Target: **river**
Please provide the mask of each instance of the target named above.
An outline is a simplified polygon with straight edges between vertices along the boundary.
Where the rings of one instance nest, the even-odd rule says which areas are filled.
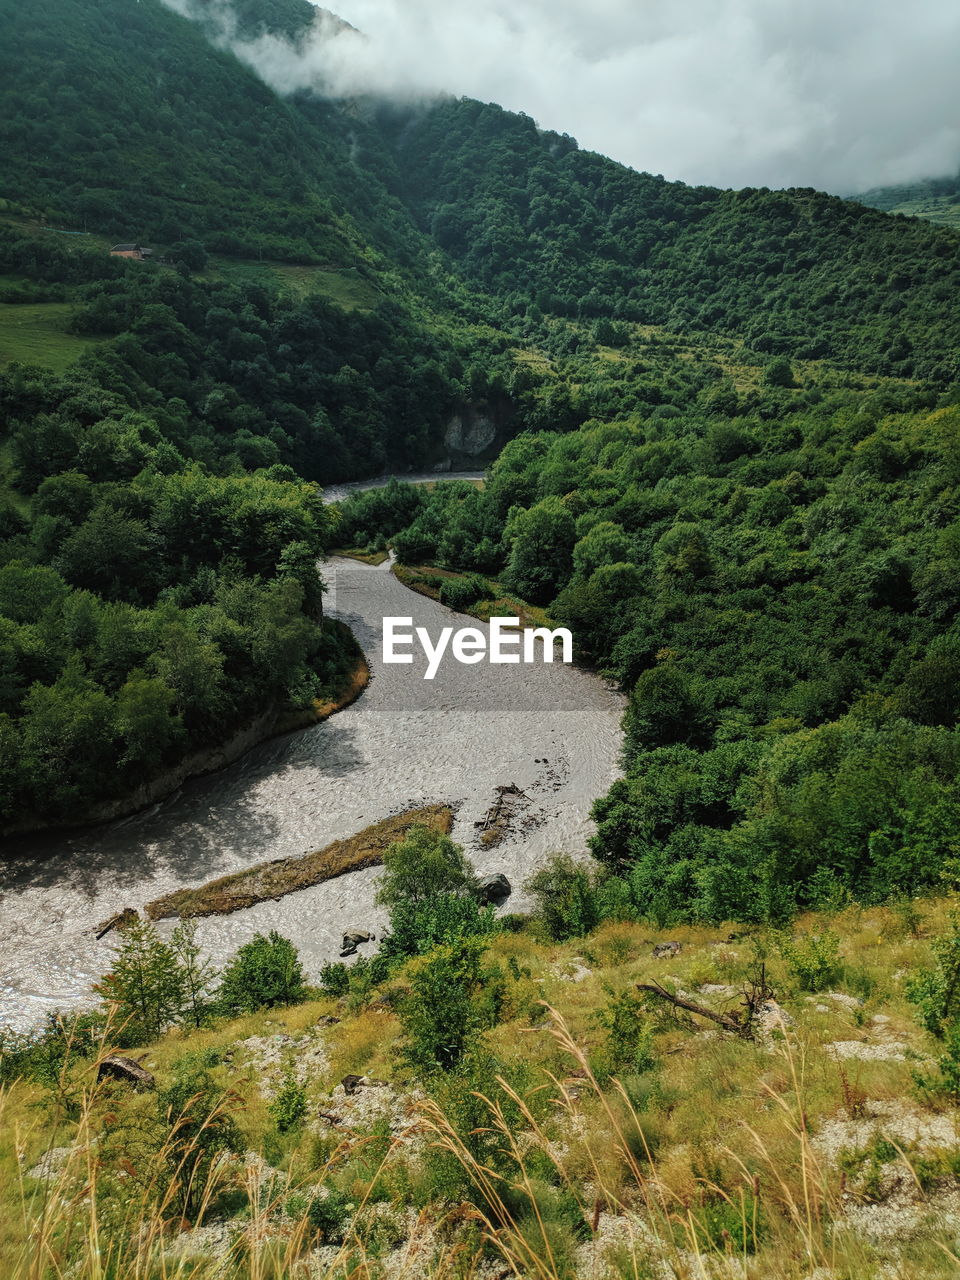
[[[582,851],[591,829],[589,806],[616,777],[622,698],[591,673],[562,665],[498,666],[445,661],[432,683],[422,679],[425,663],[399,667],[381,662],[381,621],[384,614],[409,617],[435,638],[442,626],[478,625],[401,585],[385,565],[376,568],[336,558],[326,564],[327,611],[351,624],[371,664],[372,682],[358,701],[322,724],[259,745],[230,767],[185,784],[177,794],[146,812],[104,826],[20,840],[0,871],[0,1025],[33,1026],[50,1010],[76,1008],[89,1000],[90,983],[109,968],[117,935],[95,940],[93,926],[121,908],[264,861],[313,850],[409,806],[444,801],[456,806],[455,838],[463,843],[479,872],[504,871],[516,889],[505,909],[523,907],[522,882],[552,850]],[[310,976],[338,953],[341,934],[351,926],[381,932],[385,918],[373,902],[378,871],[371,868],[226,916],[199,922],[199,940],[218,965],[255,933],[275,928],[296,942]],[[516,831],[498,847],[483,849],[476,825],[495,801],[495,787],[513,783],[525,793]]]
[[[331,485],[323,490],[324,500],[329,503],[341,501],[354,493],[382,487],[395,479],[405,483],[416,484],[426,484],[456,480],[461,480],[473,483],[484,479],[486,473],[480,469],[475,471],[462,471],[405,473],[385,474],[374,478]]]

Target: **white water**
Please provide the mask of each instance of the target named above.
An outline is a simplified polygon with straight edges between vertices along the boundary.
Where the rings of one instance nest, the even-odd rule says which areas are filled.
[[[259,745],[238,762],[214,775],[187,783],[178,794],[144,814],[70,835],[43,835],[19,842],[0,870],[0,1025],[32,1026],[49,1010],[74,1007],[89,999],[89,985],[110,966],[115,938],[94,939],[92,927],[119,909],[261,862],[318,848],[402,809],[432,801],[458,806],[454,837],[465,844],[479,872],[504,870],[516,889],[506,909],[521,906],[520,883],[553,850],[582,851],[591,829],[589,807],[616,777],[622,699],[591,674],[564,666],[468,666],[445,661],[433,683],[422,681],[422,667],[384,666],[379,658],[382,615],[408,616],[434,636],[457,615],[400,585],[386,565],[376,568],[334,559],[325,569],[330,584],[327,611],[351,624],[371,663],[372,684],[357,702],[319,726]],[[373,900],[378,870],[363,871],[227,916],[200,921],[199,938],[218,964],[256,932],[276,928],[296,942],[311,975],[338,953],[340,936],[349,927],[381,929],[384,921]],[[515,783],[528,794],[527,829],[489,851],[481,849],[474,826],[495,801],[495,786]]]

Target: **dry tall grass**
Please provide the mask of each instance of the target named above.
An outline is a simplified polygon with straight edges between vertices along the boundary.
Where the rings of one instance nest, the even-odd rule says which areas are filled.
[[[960,1273],[960,1140],[938,1152],[904,1139],[887,1122],[892,1114],[949,1130],[953,1104],[917,1096],[909,1059],[839,1060],[824,1051],[824,1041],[864,1036],[878,1009],[919,1061],[930,1050],[902,998],[897,966],[923,960],[927,943],[892,912],[854,912],[834,920],[850,972],[886,985],[856,1009],[795,992],[787,1000],[796,1018],[754,1042],[665,1023],[657,1034],[657,1095],[651,1102],[640,1077],[607,1078],[599,1064],[595,1015],[607,982],[634,983],[651,973],[650,936],[636,925],[606,926],[586,941],[545,949],[526,935],[504,935],[493,950],[517,969],[512,1012],[489,1039],[505,1071],[478,1091],[482,1144],[442,1094],[412,1102],[403,1132],[321,1125],[322,1100],[346,1071],[388,1075],[399,1024],[385,1008],[362,1009],[327,1030],[330,1066],[312,1096],[312,1126],[272,1166],[258,1155],[223,1156],[204,1169],[185,1218],[183,1206],[197,1141],[156,1123],[156,1098],[97,1078],[97,1055],[68,1066],[45,1091],[19,1084],[0,1092],[0,1199],[9,1220],[0,1223],[0,1275],[16,1280],[435,1280],[622,1280],[942,1280]],[[153,1045],[161,1078],[171,1072],[178,1055],[237,1046],[244,1036],[306,1031],[330,1015],[327,1001]],[[220,1094],[203,1119],[208,1126],[242,1102],[244,1132],[255,1149],[268,1123],[256,1073],[240,1058],[216,1074]],[[671,972],[689,990],[739,976],[731,947],[690,930]],[[351,1200],[345,1231],[324,1244],[309,1203],[332,1187]],[[921,1234],[871,1238],[868,1217],[910,1213]],[[452,1199],[430,1173],[428,1153],[441,1153],[460,1170],[462,1190]],[[595,972],[575,982],[562,976],[586,955]],[[63,1158],[41,1174],[39,1140]],[[929,906],[926,933],[940,925],[942,907]],[[529,1068],[523,1085],[509,1068],[520,1062]],[[379,1228],[384,1214],[394,1215],[387,1235]],[[100,1054],[112,1046],[105,1030]]]

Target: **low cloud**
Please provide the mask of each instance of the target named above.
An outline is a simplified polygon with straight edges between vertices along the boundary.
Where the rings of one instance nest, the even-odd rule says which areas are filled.
[[[960,100],[955,87],[960,54],[960,7],[952,0],[844,0],[659,0],[487,0],[481,5],[460,0],[340,0],[336,11],[358,30],[343,30],[320,13],[313,34],[297,49],[270,36],[249,43],[237,40],[226,5],[220,10],[223,41],[280,93],[309,88],[334,95],[370,94],[408,100],[445,92],[499,102],[629,165],[672,178],[728,186],[813,186],[844,193],[958,171],[960,164]],[[190,0],[167,0],[182,11]]]

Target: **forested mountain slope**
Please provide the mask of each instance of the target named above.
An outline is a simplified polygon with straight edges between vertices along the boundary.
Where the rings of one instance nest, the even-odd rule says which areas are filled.
[[[318,103],[297,114],[228,54],[213,50],[199,27],[156,3],[58,1],[37,9],[3,3],[3,225],[0,234],[3,339],[19,336],[22,310],[38,325],[51,310],[74,331],[60,336],[52,319],[45,333],[56,372],[10,364],[0,384],[0,829],[35,821],[70,822],[275,709],[303,707],[331,692],[352,660],[339,632],[319,626],[320,586],[314,562],[331,540],[331,522],[311,481],[405,465],[427,455],[460,393],[455,351],[411,313],[411,302],[373,275],[384,250],[393,265],[416,255],[417,235],[401,206],[347,157],[364,128]],[[283,290],[232,272],[250,254],[282,263],[333,264],[367,280],[366,304],[348,313],[308,287]],[[153,261],[121,261],[107,252],[114,238],[153,246]],[[63,373],[57,336],[91,344],[81,362]]]
[[[947,380],[956,378],[960,315],[960,237],[919,222],[905,224],[859,205],[807,189],[723,191],[668,182],[579,149],[571,139],[539,130],[532,119],[471,100],[444,102],[410,120],[396,121],[395,136],[407,197],[425,227],[475,282],[492,291],[535,302],[542,310],[582,316],[609,315],[682,330],[706,330],[741,335],[757,350],[806,358],[827,357],[874,372]]]
[[[872,189],[855,197],[860,202],[873,208],[923,219],[960,229],[960,173],[954,176],[922,180],[914,183]]]
[[[586,652],[632,686],[663,667],[703,735],[687,742],[631,736],[632,765],[660,747],[711,752],[721,739],[750,740],[736,769],[754,767],[756,737],[782,721],[800,732],[840,719],[864,696],[884,696],[953,652],[956,500],[955,419],[949,412],[960,344],[959,237],[809,191],[719,192],[633,172],[497,107],[450,99],[411,108],[277,95],[218,43],[224,8],[195,1],[192,21],[155,0],[55,0],[35,11],[0,0],[4,24],[0,323],[14,327],[20,307],[57,308],[86,354],[64,373],[9,366],[0,379],[0,576],[0,824],[20,821],[41,802],[58,819],[230,731],[268,703],[304,704],[343,657],[317,642],[315,556],[333,536],[309,485],[433,462],[452,416],[464,408],[487,410],[519,438],[498,463],[488,497],[440,499],[410,530],[387,509],[367,510],[345,527],[363,538],[406,537],[408,555],[512,577],[514,589],[573,622]],[[302,0],[246,0],[229,10],[240,34],[303,41],[314,10]],[[631,799],[614,842],[656,869],[673,857]],[[956,705],[938,690],[918,695],[916,724],[949,729]],[[325,268],[365,287],[350,311],[323,285]],[[113,238],[153,245],[152,262],[119,261],[108,254]],[[717,846],[700,834],[685,861],[692,876]],[[735,769],[711,814],[730,822]]]
[[[665,181],[579,149],[573,139],[540,130],[530,118],[469,100],[442,100],[418,109],[381,108],[378,113],[303,93],[282,100],[212,39],[223,29],[223,6],[192,3],[193,23],[154,0],[58,1],[34,13],[4,0],[4,196],[109,235],[169,244],[195,237],[209,250],[303,262],[404,267],[422,279],[430,248],[440,247],[475,286],[509,305],[578,317],[612,316],[689,331],[735,334],[763,353],[830,359],[871,372],[946,381],[956,377],[960,327],[960,238],[920,222],[905,225],[858,204],[808,190],[727,192]],[[231,31],[244,38],[270,31],[298,45],[315,11],[302,0],[248,1],[228,8]]]
[[[377,137],[360,122],[315,99],[299,108],[277,96],[231,54],[207,40],[204,25],[189,21],[156,0],[57,1],[36,8],[2,0],[0,11],[5,37],[0,55],[0,140],[3,196],[49,217],[53,224],[91,230],[117,239],[165,245],[198,237],[208,250],[308,263],[364,264],[375,257],[373,242],[401,260],[417,240],[408,217],[357,157],[378,145]],[[315,11],[309,4],[241,6],[240,31],[251,35],[276,21],[287,35]],[[389,159],[380,152],[373,167],[390,167]]]

